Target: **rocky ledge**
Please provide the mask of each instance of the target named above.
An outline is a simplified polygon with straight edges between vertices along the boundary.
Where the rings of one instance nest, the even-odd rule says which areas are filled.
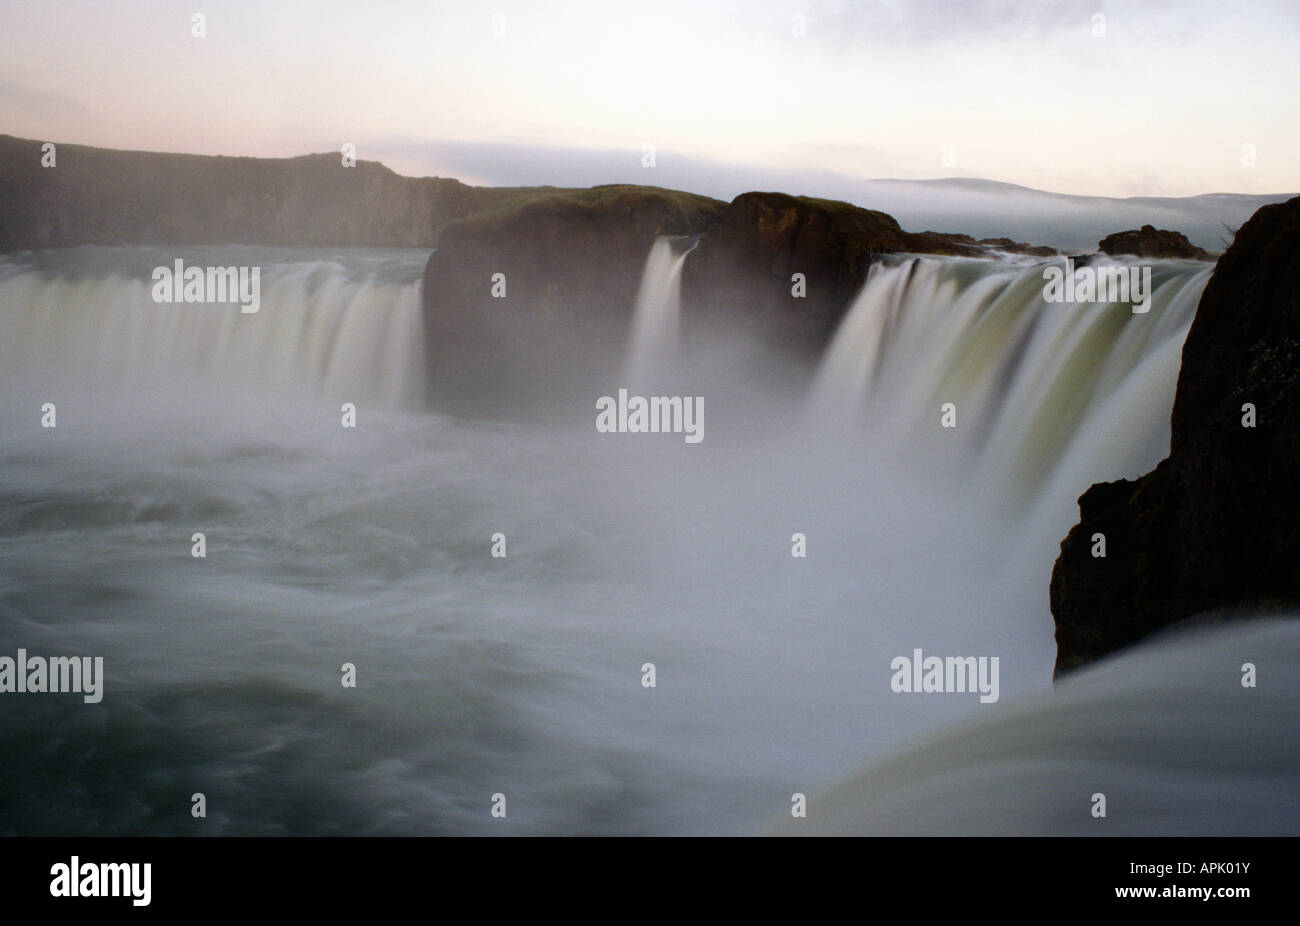
[[[1051,579],[1051,605],[1056,624],[1058,676],[1185,618],[1224,619],[1300,602],[1300,533],[1295,524],[1300,505],[1300,198],[1258,209],[1221,258],[1204,293],[1184,347],[1173,415],[1170,455],[1140,479],[1094,485],[1079,500],[1081,520],[1064,540]],[[1105,535],[1105,557],[1093,556],[1097,535]]]
[[[736,197],[709,228],[684,268],[682,284],[683,315],[697,324],[721,323],[734,332],[747,331],[782,355],[809,360],[819,356],[856,293],[860,290],[872,263],[880,254],[904,252],[980,256],[986,252],[967,236],[932,232],[906,233],[890,215],[841,202],[769,192],[752,192]]]
[[[578,395],[588,399],[608,388],[608,379],[622,362],[631,312],[648,252],[658,235],[699,233],[720,215],[726,204],[706,197],[649,187],[613,185],[577,191],[540,190],[507,206],[452,223],[445,229],[426,265],[423,294],[431,403],[437,409],[472,415],[522,414],[558,406]]]
[[[765,192],[744,193],[729,204],[692,194],[641,186],[608,186],[579,191],[544,191],[447,225],[425,269],[424,303],[432,405],[463,413],[517,413],[560,404],[607,388],[622,363],[638,288],[648,253],[658,235],[691,235],[694,251],[682,270],[682,314],[685,327],[717,325],[734,344],[745,333],[780,356],[805,361],[819,355],[879,254],[897,252],[981,256],[988,250],[967,236],[903,230],[890,215],[839,202]]]
[[[1180,232],[1168,230],[1158,230],[1150,225],[1143,225],[1141,229],[1118,232],[1110,235],[1099,241],[1099,252],[1114,256],[1124,255],[1156,259],[1160,258],[1210,260],[1214,259],[1205,251],[1194,245]]]

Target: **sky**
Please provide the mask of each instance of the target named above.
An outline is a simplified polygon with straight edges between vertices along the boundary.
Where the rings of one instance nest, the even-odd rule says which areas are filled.
[[[355,145],[358,156],[410,175],[441,175],[484,184],[641,182],[670,186],[655,169],[691,164],[686,179],[772,176],[793,193],[802,176],[921,179],[979,177],[1064,193],[1116,196],[1300,191],[1300,3],[1295,0],[783,0],[634,2],[567,0],[457,2],[216,0],[0,1],[0,132],[31,138],[121,148],[228,155],[291,156]],[[203,15],[206,35],[194,36],[194,14]]]

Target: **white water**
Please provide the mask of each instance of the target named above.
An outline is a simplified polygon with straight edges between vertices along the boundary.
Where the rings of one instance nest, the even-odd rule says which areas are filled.
[[[423,253],[81,250],[0,260],[0,652],[103,654],[107,678],[101,706],[54,696],[23,696],[0,715],[7,756],[0,775],[0,831],[28,833],[717,833],[753,831],[788,805],[791,791],[817,793],[853,769],[963,720],[997,717],[1027,695],[1049,691],[1054,650],[1046,587],[1057,545],[1074,518],[1073,497],[1124,454],[1137,473],[1164,454],[1146,432],[1167,419],[1176,367],[1145,366],[1186,329],[1161,315],[1140,350],[1119,351],[1125,339],[1074,340],[1039,362],[1084,360],[1115,387],[1086,402],[1045,481],[1074,479],[1061,504],[1047,504],[1042,486],[992,512],[975,469],[987,440],[952,444],[945,472],[923,430],[879,432],[852,416],[810,428],[780,405],[728,416],[757,393],[753,384],[703,376],[713,409],[704,443],[691,447],[672,435],[596,435],[593,405],[573,428],[483,425],[411,409],[420,384],[418,285]],[[1015,267],[938,262],[932,303],[913,292],[884,342],[907,358],[877,367],[925,412],[945,381],[980,381],[983,367],[1006,367],[1017,345],[940,327],[975,285],[994,290]],[[889,692],[890,658],[919,646],[931,653],[1001,656],[1001,701],[987,706],[961,696],[903,698]],[[176,255],[191,263],[263,265],[263,308],[154,306],[141,280]],[[650,290],[672,293],[681,262],[659,261]],[[207,793],[209,820],[189,818],[189,795]],[[340,427],[340,402],[358,404],[358,428]],[[58,428],[40,428],[41,403],[57,403]],[[489,817],[494,792],[509,795],[507,820]],[[208,534],[207,559],[189,556],[192,532]],[[1105,408],[1134,421],[1118,431],[1101,426]],[[794,531],[808,535],[808,558],[789,556]],[[339,686],[341,663],[357,665],[358,688]],[[508,557],[490,557],[492,533],[508,536]],[[657,688],[640,686],[644,662],[657,664]],[[1044,419],[1022,391],[1028,406],[1022,429]],[[1002,423],[990,393],[987,416],[962,420]]]
[[[388,409],[416,410],[423,397],[423,355],[418,283],[410,268],[397,269],[372,257],[347,267],[329,255],[304,252],[292,261],[267,266],[261,274],[261,311],[244,315],[233,305],[157,304],[151,299],[151,266],[171,266],[171,256],[151,249],[129,249],[114,266],[104,249],[78,249],[110,263],[101,270],[86,270],[67,258],[58,269],[41,267],[56,259],[51,255],[13,259],[0,269],[0,297],[5,307],[0,326],[6,372],[18,384],[54,402],[69,390],[94,395],[123,391],[189,392],[215,383],[234,383],[263,392],[286,392],[375,405]],[[258,260],[248,249],[224,249],[219,255],[233,264]]]
[[[1182,346],[1211,269],[1205,263],[1164,261],[1154,264],[1152,304],[1147,313],[1134,313],[1127,303],[1045,303],[1043,268],[1053,262],[916,258],[875,265],[828,349],[810,395],[808,412],[819,427],[867,428],[876,438],[921,448],[928,461],[996,493],[1013,495],[1018,505],[1040,495],[1072,503],[1079,487],[1094,481],[1138,475],[1168,452],[1169,421]],[[944,403],[956,406],[956,428],[940,427]]]
[[[660,237],[655,241],[647,258],[635,306],[624,376],[625,383],[634,390],[652,391],[680,373],[681,354],[680,327],[680,297],[681,275],[687,256],[695,246],[677,251],[671,237]]]

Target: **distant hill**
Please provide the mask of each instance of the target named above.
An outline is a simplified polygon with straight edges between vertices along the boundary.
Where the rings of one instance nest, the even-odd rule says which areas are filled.
[[[93,244],[178,244],[233,243],[286,246],[338,245],[434,247],[447,224],[462,218],[577,189],[552,186],[484,187],[448,178],[402,176],[374,160],[343,168],[338,152],[285,158],[228,157],[118,150],[58,143],[56,167],[41,167],[41,142],[0,134],[0,251]],[[1294,194],[1262,195],[1211,194],[1184,198],[1145,197],[1122,199],[1049,193],[1008,183],[976,179],[914,180],[861,180],[828,172],[764,171],[747,167],[725,172],[726,180],[694,174],[688,166],[655,170],[657,187],[634,184],[649,191],[671,185],[725,201],[752,190],[772,190],[842,201],[892,215],[903,228],[1030,242],[1074,253],[1094,252],[1100,239],[1117,231],[1151,225],[1184,233],[1192,243],[1214,253],[1223,250],[1224,224],[1237,228],[1262,205],[1287,199]],[[576,174],[560,170],[557,178],[573,180]]]
[[[55,167],[42,167],[41,142],[0,135],[0,251],[84,245],[241,244],[288,246],[334,245],[431,247],[446,223],[510,201],[524,192],[516,189],[471,187],[453,179],[403,177],[377,162],[359,161],[345,168],[338,153],[280,159],[192,155],[117,150],[57,143]]]
[[[659,150],[655,168],[648,170],[625,150],[606,151],[526,144],[410,139],[392,152],[406,160],[439,165],[440,173],[518,184],[550,183],[565,186],[588,186],[594,183],[645,183],[650,176],[658,186],[690,191],[725,201],[754,190],[777,190],[793,194],[845,202],[892,215],[905,229],[964,233],[977,239],[1005,237],[1052,247],[1068,253],[1094,252],[1101,238],[1118,231],[1150,225],[1185,233],[1192,243],[1212,252],[1221,252],[1229,235],[1221,223],[1238,228],[1262,205],[1289,200],[1300,190],[1258,195],[1218,193],[1186,197],[1149,196],[1125,198],[1054,193],[1005,182],[973,178],[924,180],[870,179],[834,170],[799,167],[775,168],[723,162],[679,152]]]
[[[978,237],[1005,236],[1045,244],[1073,254],[1096,251],[1100,239],[1119,230],[1149,225],[1181,231],[1192,243],[1211,252],[1221,252],[1230,236],[1223,226],[1239,227],[1263,205],[1290,200],[1296,193],[1262,195],[1208,194],[1189,197],[1150,197],[1114,198],[1053,193],[995,181],[966,178],[937,180],[875,180],[851,182],[838,195],[889,213],[907,227],[961,232]]]

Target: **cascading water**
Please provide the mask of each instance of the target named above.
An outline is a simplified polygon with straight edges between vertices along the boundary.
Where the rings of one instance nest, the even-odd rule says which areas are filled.
[[[738,422],[715,410],[704,442],[689,446],[674,435],[598,434],[593,427],[528,428],[447,418],[418,408],[422,375],[419,289],[424,253],[359,251],[301,253],[225,248],[183,254],[187,263],[262,266],[261,311],[247,316],[231,305],[158,305],[150,299],[149,270],[181,255],[167,249],[89,248],[0,258],[0,651],[104,656],[105,696],[96,706],[60,696],[13,696],[0,714],[0,833],[388,833],[721,833],[750,831],[859,766],[950,725],[1050,691],[1054,653],[1046,587],[1058,541],[1075,517],[1074,498],[1111,465],[1148,466],[1162,451],[1180,344],[1205,274],[1180,264],[1158,264],[1153,312],[1129,318],[1124,307],[1041,306],[1032,265],[933,259],[877,267],[827,355],[808,423],[777,402]],[[678,286],[685,256],[661,239],[647,261],[627,382],[668,375],[677,361]],[[913,650],[1001,657],[1001,700],[991,705],[957,695],[915,698],[890,692],[890,658]],[[1024,461],[1045,511],[1014,520],[972,503],[1003,478],[1003,458]],[[947,449],[970,475],[955,491],[914,462],[935,454],[939,402],[958,404],[960,444]],[[769,394],[720,365],[691,373],[703,393],[754,402]],[[1005,751],[1009,776],[1034,763],[1030,748]],[[1119,691],[1117,709],[1145,710],[1145,692]],[[208,794],[207,821],[188,816],[192,792]],[[509,795],[509,818],[490,816],[493,793]],[[356,428],[341,426],[341,402],[358,404]],[[357,688],[340,686],[342,664],[356,667]],[[644,664],[657,665],[658,687],[642,687]],[[57,427],[42,426],[45,404],[58,405]],[[806,538],[806,558],[791,556],[795,532]],[[206,535],[206,557],[193,556],[194,533]],[[1174,808],[1184,796],[1174,784],[1161,799]]]
[[[1001,481],[1021,501],[1034,495],[1059,469],[1068,501],[1092,479],[1134,476],[1167,453],[1172,402],[1182,344],[1211,269],[1199,262],[1156,261],[1149,311],[1136,315],[1128,302],[1049,303],[1044,300],[1044,268],[1061,263],[915,258],[875,265],[828,348],[809,397],[809,413],[819,425],[868,427],[876,440],[901,442],[947,459],[983,486]],[[955,409],[949,434],[939,426],[945,402]],[[940,441],[960,445],[957,453],[940,451]]]
[[[173,252],[117,248],[118,263],[102,253],[88,264],[81,249],[74,252],[48,252],[6,262],[0,269],[0,361],[15,388],[64,394],[82,389],[87,393],[203,390],[210,386],[315,395],[333,400],[371,403],[389,410],[417,408],[422,400],[424,372],[418,280],[424,254],[349,260],[347,266],[326,254],[300,254],[268,266],[260,276],[261,307],[255,314],[243,314],[237,304],[157,304],[152,297],[151,267],[172,265]],[[243,248],[205,249],[202,262],[217,266],[257,263],[263,259]]]
[[[661,236],[654,242],[645,264],[633,316],[633,323],[625,365],[624,380],[631,388],[645,390],[658,388],[678,370],[681,358],[680,331],[680,296],[681,276],[686,259],[696,242],[669,236]]]

